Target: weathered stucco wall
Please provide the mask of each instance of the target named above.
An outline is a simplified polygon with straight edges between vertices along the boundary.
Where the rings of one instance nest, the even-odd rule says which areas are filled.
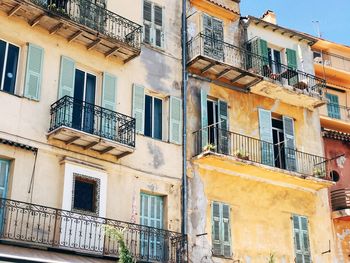
[[[0,144],[0,157],[11,160],[10,184],[8,194],[9,198],[61,208],[62,203],[64,172],[62,168],[61,160],[66,157],[83,161],[83,166],[95,165],[108,173],[107,201],[107,217],[128,221],[134,216],[139,221],[138,214],[140,210],[140,191],[165,196],[165,216],[164,227],[176,231],[180,230],[181,213],[180,200],[182,156],[181,146],[168,142],[169,125],[168,114],[169,95],[181,98],[181,48],[180,44],[181,8],[179,1],[156,1],[164,7],[164,49],[160,50],[149,46],[142,45],[142,51],[140,56],[125,64],[113,57],[107,58],[102,54],[78,44],[49,33],[38,26],[32,27],[20,19],[0,13],[0,38],[21,47],[15,96],[0,91],[0,137],[33,146],[39,148],[36,166],[33,191],[28,194],[34,159],[33,153]],[[119,160],[110,155],[104,155],[72,145],[66,145],[62,142],[47,140],[47,134],[50,123],[50,105],[57,101],[60,64],[62,54],[75,60],[78,68],[94,73],[97,77],[95,105],[101,105],[102,73],[108,72],[118,77],[116,111],[132,116],[132,85],[135,83],[143,85],[147,91],[164,99],[163,110],[163,141],[156,140],[137,134],[135,152]],[[27,53],[27,43],[32,43],[44,48],[43,75],[40,101],[29,100],[23,97],[24,78]],[[142,24],[142,2],[136,1],[121,3],[114,1],[108,1],[108,8],[129,19]]]

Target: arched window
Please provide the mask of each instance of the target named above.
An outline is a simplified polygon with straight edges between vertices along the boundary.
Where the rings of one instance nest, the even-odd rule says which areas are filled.
[[[330,172],[330,176],[334,182],[338,182],[340,178],[339,173],[336,171],[334,170]]]

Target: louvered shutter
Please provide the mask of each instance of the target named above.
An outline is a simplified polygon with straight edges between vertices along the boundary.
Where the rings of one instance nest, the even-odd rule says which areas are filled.
[[[212,250],[214,255],[223,255],[221,239],[222,232],[221,225],[222,220],[221,213],[221,204],[213,201],[212,206],[212,244],[213,248]]]
[[[170,97],[170,116],[169,121],[170,119],[169,132],[169,140],[170,142],[180,144],[181,142],[182,116],[182,110],[181,112],[182,105],[182,101],[179,99],[174,97]]]
[[[311,258],[309,240],[308,224],[308,220],[307,217],[295,215],[293,215],[293,224],[294,242],[296,259],[296,263],[311,263]]]
[[[327,93],[326,96],[326,97],[329,101],[327,105],[328,115],[329,117],[337,119],[341,119],[340,113],[339,100],[338,96],[336,95]]]
[[[285,154],[286,162],[286,166],[287,170],[294,171],[296,171],[296,155],[295,150],[294,121],[291,117],[283,116],[283,122],[284,138]]]
[[[203,89],[202,88],[200,92],[201,110],[200,108],[201,114],[201,133],[199,134],[201,142],[201,147],[202,149],[206,146],[208,145],[208,122],[207,103],[207,92]]]
[[[259,128],[260,132],[261,148],[261,161],[262,163],[270,166],[274,166],[274,155],[273,142],[272,127],[272,123],[271,112],[267,110],[261,109],[259,109]]]
[[[59,98],[61,98],[67,95],[68,96],[72,97],[74,96],[74,92],[75,72],[75,61],[67,57],[63,56],[61,58],[60,76],[59,83]]]
[[[268,46],[267,41],[263,39],[259,39],[259,55],[263,57],[263,65],[269,65],[268,56]]]
[[[204,55],[211,57],[213,56],[213,43],[212,34],[213,30],[212,19],[211,17],[205,14],[204,13],[202,17],[203,21],[204,40],[203,45]]]
[[[117,130],[116,123],[117,125],[117,120],[114,112],[116,108],[116,103],[117,83],[117,79],[114,75],[104,72],[103,77],[102,101],[101,105],[103,109],[101,119],[101,134],[106,138],[113,140],[115,140]]]
[[[7,196],[8,180],[9,170],[9,166],[10,162],[6,160],[1,160],[0,158],[0,198],[6,198]],[[4,226],[4,208],[0,209],[0,231],[2,231]]]
[[[145,96],[144,87],[140,86],[141,85],[134,84],[133,87],[133,116],[136,120],[136,132],[138,132],[142,134],[144,133],[144,116],[145,100]]]
[[[43,62],[44,52],[43,48],[40,47],[33,44],[29,44],[28,47],[27,63],[26,70],[24,96],[31,99],[39,100],[42,81]]]
[[[224,47],[223,40],[224,42],[223,26],[223,22],[219,20],[213,18],[212,20],[213,30],[213,35],[212,33],[213,41],[213,55],[215,59],[222,61],[224,61]]]
[[[218,103],[219,115],[219,147],[219,151],[224,154],[228,154],[230,149],[229,148],[229,139],[228,112],[228,107],[227,102],[221,100],[220,99]]]
[[[154,6],[154,16],[155,34],[155,45],[159,47],[163,47],[163,11],[162,7],[155,5]]]
[[[297,65],[297,58],[296,51],[291,49],[286,48],[287,63],[288,67],[290,67],[295,70],[297,70],[298,66]],[[298,75],[297,75],[293,77],[288,79],[288,84],[292,86],[296,85],[298,82]]]
[[[144,41],[147,43],[151,43],[152,41],[152,3],[147,1],[144,1],[143,10],[144,28]]]
[[[223,256],[227,257],[231,257],[231,240],[230,221],[230,209],[229,205],[225,204],[222,204],[222,244]]]

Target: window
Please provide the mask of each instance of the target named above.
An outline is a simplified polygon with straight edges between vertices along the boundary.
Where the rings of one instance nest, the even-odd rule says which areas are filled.
[[[212,250],[214,255],[218,256],[231,257],[231,242],[230,219],[230,209],[229,205],[222,203],[217,202],[213,202],[212,205],[212,244],[213,248]]]
[[[279,50],[271,49],[273,48],[268,48],[268,57],[270,69],[272,70],[272,73],[278,74],[282,72],[281,67],[281,53]]]
[[[147,95],[145,95],[145,119],[144,128],[145,126],[144,135],[147,135],[146,136],[162,140],[162,100],[158,98]]]
[[[341,119],[340,113],[339,98],[338,96],[333,94],[328,93],[327,92],[326,97],[329,101],[327,104],[328,116],[332,118],[339,119]]]
[[[94,178],[76,174],[74,174],[73,183],[73,198],[72,203],[73,211],[82,212],[89,212],[94,214],[98,213],[99,207],[98,209],[99,199],[99,179]]]
[[[163,47],[163,37],[164,39],[163,32],[163,8],[153,3],[148,1],[144,1],[143,17],[144,23],[144,42],[148,43],[161,48]]]
[[[293,223],[294,242],[295,250],[295,262],[298,263],[311,263],[311,259],[309,241],[308,225],[308,221],[307,217],[297,215],[293,215],[292,217]]]
[[[224,58],[224,47],[223,43],[224,39],[223,22],[213,17],[209,16],[205,14],[204,16],[203,14],[203,28],[204,34],[205,36],[203,46],[204,44],[204,54],[218,60],[223,60]]]
[[[6,92],[14,94],[15,92],[15,88],[17,75],[17,71],[19,55],[19,47],[16,46],[4,41],[0,40],[0,90],[6,91]]]

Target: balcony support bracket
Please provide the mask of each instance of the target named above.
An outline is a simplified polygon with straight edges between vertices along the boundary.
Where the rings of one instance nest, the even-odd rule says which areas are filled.
[[[94,142],[93,142],[89,144],[84,147],[84,150],[87,150],[91,148],[99,143],[100,142],[96,141]]]
[[[56,25],[51,29],[50,30],[49,32],[51,35],[56,33],[62,28],[64,24],[61,22]]]
[[[219,79],[225,75],[232,70],[229,68],[228,68],[224,70],[220,72],[220,73],[216,75],[216,79]]]
[[[83,31],[79,30],[71,36],[69,37],[68,42],[71,43],[72,42],[76,39],[81,35],[82,35]]]
[[[91,50],[96,47],[99,43],[101,43],[102,40],[99,38],[97,38],[97,39],[87,46],[87,50]]]
[[[9,17],[14,15],[17,11],[19,11],[22,6],[23,5],[19,4],[16,6],[8,12],[8,15]]]
[[[214,63],[211,63],[207,66],[201,70],[201,74],[203,74],[209,70],[214,66],[216,65],[215,61]]]
[[[115,53],[121,48],[119,47],[116,47],[112,48],[112,49],[105,53],[105,57],[107,58],[114,54]]]
[[[70,145],[71,144],[77,140],[80,139],[80,136],[75,136],[73,137],[64,143],[67,145]]]
[[[31,27],[35,27],[38,23],[39,24],[42,18],[45,17],[45,14],[42,14],[40,15],[33,20],[30,24]]]
[[[240,79],[246,76],[248,74],[242,73],[236,77],[230,81],[232,82],[230,83],[235,83],[236,82]]]
[[[104,154],[108,153],[109,152],[115,148],[116,147],[110,146],[99,152],[101,155]]]

